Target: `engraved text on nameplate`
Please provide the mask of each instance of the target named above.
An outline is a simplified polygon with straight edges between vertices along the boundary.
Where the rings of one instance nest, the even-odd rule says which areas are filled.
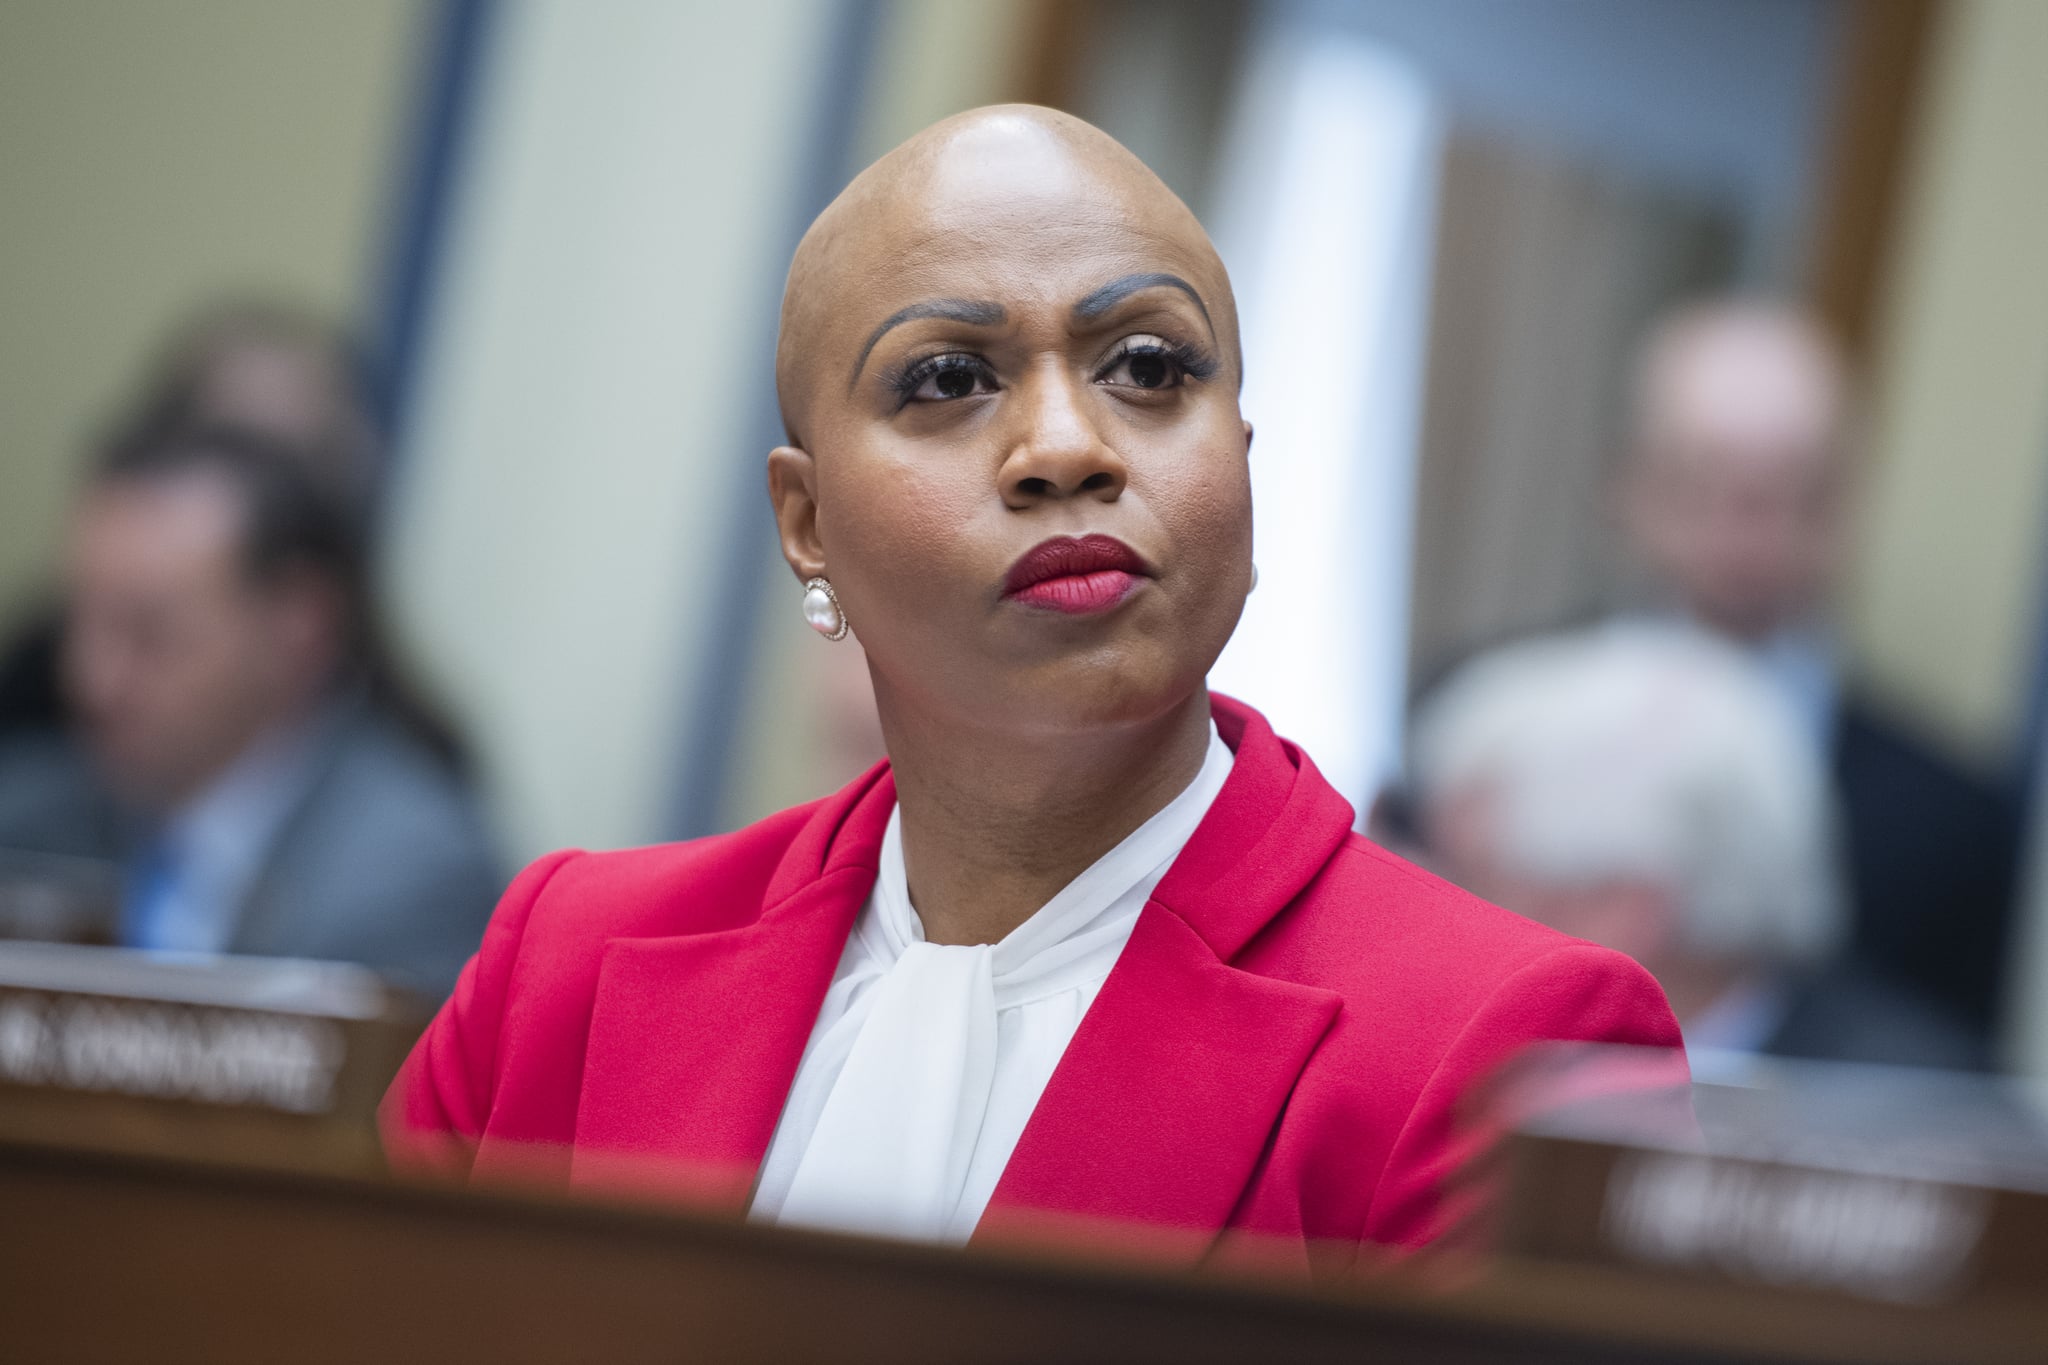
[[[116,997],[0,990],[0,1083],[267,1109],[303,1115],[323,1114],[333,1107],[337,1078],[348,1049],[341,1025],[332,1020],[301,1015]]]

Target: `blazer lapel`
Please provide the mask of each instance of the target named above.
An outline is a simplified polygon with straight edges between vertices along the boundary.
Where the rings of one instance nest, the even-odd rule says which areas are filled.
[[[1294,747],[1279,741],[1256,713],[1218,696],[1213,703],[1220,733],[1237,750],[1231,778],[1138,920],[1131,939],[1069,1046],[1032,1115],[974,1237],[1029,1236],[1035,1224],[1084,1218],[1146,1228],[1153,1251],[1192,1259],[1207,1249],[1240,1200],[1302,1068],[1342,1008],[1337,993],[1238,970],[1229,961],[1309,884],[1349,835],[1352,810]]]
[[[895,797],[885,769],[878,769],[814,813],[779,865],[768,887],[769,904],[754,922],[718,932],[610,941],[598,977],[576,1123],[571,1183],[663,1185],[700,1202],[743,1210],[858,910],[872,886],[881,837]]]
[[[1228,1221],[1303,1065],[1337,1015],[1341,998],[1330,992],[1259,977],[1221,964],[1184,921],[1154,900],[1142,913],[1124,953],[1076,1033],[1023,1133],[973,1238],[977,1241],[1033,1235],[1041,1226],[1055,1237],[1072,1218],[1114,1222],[1158,1253],[1185,1259],[1198,1258]]]

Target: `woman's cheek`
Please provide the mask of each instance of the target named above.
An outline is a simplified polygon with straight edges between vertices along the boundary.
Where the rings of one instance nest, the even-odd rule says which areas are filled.
[[[979,602],[991,573],[971,534],[976,522],[970,511],[934,494],[887,504],[861,528],[859,565],[864,587],[885,600],[885,608],[904,618],[898,624],[914,632],[939,625]]]
[[[828,552],[843,573],[880,585],[895,580],[916,581],[920,564],[943,552],[949,529],[958,516],[956,492],[945,485],[943,468],[931,467],[934,462],[912,459],[885,443],[848,450],[821,485],[820,531]]]
[[[1202,459],[1172,483],[1171,501],[1161,509],[1161,515],[1183,547],[1200,547],[1216,557],[1238,553],[1238,546],[1248,542],[1251,529],[1251,498],[1248,471],[1242,458],[1228,451],[1223,457]]]

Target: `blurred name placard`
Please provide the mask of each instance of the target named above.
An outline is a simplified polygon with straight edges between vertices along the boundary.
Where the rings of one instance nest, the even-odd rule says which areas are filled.
[[[0,1135],[118,1150],[166,1152],[288,1166],[363,1168],[376,1164],[374,1105],[419,1026],[418,1008],[364,969],[343,964],[248,958],[182,957],[72,944],[0,942]]]
[[[1510,1144],[1504,1251],[1530,1259],[1622,1265],[1771,1290],[1827,1293],[1902,1305],[2040,1301],[2048,1294],[2048,1131],[2029,1092],[1993,1078],[1890,1068],[1776,1062],[1759,1064],[1742,1083],[1695,1085],[1696,1130],[1686,1135],[1632,1121],[1624,1104],[1569,1102],[1550,1110],[1524,1099],[1525,1117]],[[1597,1069],[1603,1059],[1590,1050],[1575,1065]],[[1581,1095],[1592,1088],[1572,1080],[1564,1092]]]
[[[1198,1265],[1094,1223],[1056,1239],[953,1248],[864,1239],[505,1181],[473,1187],[197,1152],[188,1142],[203,1115],[267,1123],[278,1151],[354,1114],[354,1053],[334,1059],[316,1028],[232,1102],[163,1093],[171,1070],[232,1069],[226,1055],[165,1046],[114,1062],[103,1014],[62,1013],[100,1057],[60,1082],[7,1083],[0,1126],[0,1355],[25,1359],[425,1359],[953,1363],[1086,1360],[1133,1362],[1338,1361],[1414,1365],[1754,1365],[1764,1362],[2038,1362],[2048,1320],[2038,1296],[1971,1297],[1998,1231],[2004,1188],[1972,1187],[1990,1204],[1985,1223],[1915,1208],[1877,1214],[1881,1297],[1818,1297],[1744,1265],[1703,1275],[1699,1247],[1806,1247],[1761,1213],[1782,1191],[1725,1193],[1711,1180],[1743,1159],[1711,1157],[1704,1190],[1696,1167],[1641,1166],[1642,1159],[1697,1161],[1705,1154],[1673,1138],[1668,1091],[1652,1106],[1654,1141],[1614,1125],[1616,1096],[1600,1098],[1597,1134],[1550,1115],[1517,1124],[1525,1181],[1514,1186],[1514,1254],[1482,1262],[1333,1257],[1318,1275],[1277,1248],[1221,1247]],[[379,992],[361,975],[214,964],[159,978],[163,963],[71,954],[0,963],[0,1002],[36,995],[45,1022],[65,1000],[254,1014],[336,1027],[345,1049],[377,1016]],[[92,1101],[181,1116],[186,1150],[107,1150],[107,1142],[54,1142],[9,1131],[21,1096]],[[1965,1245],[1939,1302],[1900,1303],[1900,1247]],[[1809,1196],[1799,1225],[1837,1230],[1827,1247],[1870,1225]],[[294,1107],[318,1092],[331,1098],[321,1114]],[[1739,1215],[1702,1218],[1725,1200]]]

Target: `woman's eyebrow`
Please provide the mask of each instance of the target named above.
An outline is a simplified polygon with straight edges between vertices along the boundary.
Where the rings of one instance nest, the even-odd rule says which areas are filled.
[[[850,376],[849,391],[855,385],[868,357],[879,340],[893,328],[906,322],[927,318],[937,318],[981,326],[993,326],[1006,320],[1006,311],[1000,304],[960,299],[940,299],[910,305],[889,316],[872,332],[862,349]]]
[[[1116,279],[1096,289],[1073,305],[1072,314],[1079,321],[1092,321],[1133,293],[1156,287],[1168,287],[1180,290],[1194,301],[1214,337],[1214,327],[1207,308],[1198,291],[1181,277],[1168,273],[1138,273]]]

